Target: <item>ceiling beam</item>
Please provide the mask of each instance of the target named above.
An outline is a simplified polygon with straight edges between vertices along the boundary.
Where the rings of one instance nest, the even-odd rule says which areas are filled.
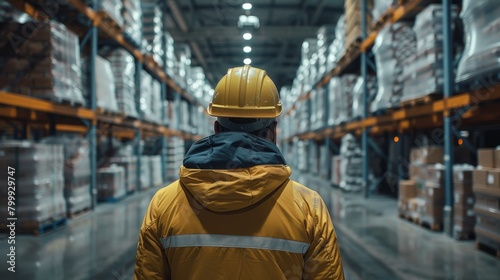
[[[322,13],[324,8],[327,1],[325,0],[319,0],[319,2],[316,7],[316,9],[313,14],[309,23],[311,25],[316,25],[316,24],[320,17]]]
[[[242,34],[240,30],[235,26],[214,26],[212,27],[202,27],[186,32],[179,32],[179,30],[169,30],[175,41],[202,41],[207,39],[214,40],[224,40],[229,38],[233,41],[238,42],[242,42],[241,36]],[[289,40],[287,41],[296,40],[302,40],[309,37],[316,37],[316,33],[319,27],[307,26],[264,26],[253,33],[252,43],[261,40]]]

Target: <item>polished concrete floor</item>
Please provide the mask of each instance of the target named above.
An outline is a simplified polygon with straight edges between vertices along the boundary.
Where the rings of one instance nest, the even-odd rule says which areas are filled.
[[[475,249],[474,241],[458,242],[440,233],[431,232],[418,226],[397,218],[396,201],[390,198],[376,196],[366,200],[358,194],[344,194],[339,191],[326,192],[322,191],[326,201],[330,206],[340,245],[346,278],[353,279],[500,279],[500,260]],[[133,268],[139,227],[149,201],[155,190],[151,190],[128,197],[117,203],[99,205],[94,212],[71,220],[68,225],[60,229],[37,237],[18,234],[16,241],[16,273],[7,272],[6,256],[8,245],[4,236],[0,236],[0,279],[128,279],[133,279]]]

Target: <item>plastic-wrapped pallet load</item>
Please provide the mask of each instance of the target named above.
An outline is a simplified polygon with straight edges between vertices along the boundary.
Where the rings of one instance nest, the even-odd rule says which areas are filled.
[[[124,49],[115,49],[110,52],[111,53],[104,55],[111,64],[115,85],[115,95],[119,112],[131,117],[138,117],[135,101],[135,64],[134,57]]]
[[[141,16],[142,18],[141,1],[139,0],[121,0],[123,7],[121,11],[121,16],[123,19],[123,27],[124,33],[128,35],[137,46],[139,46],[141,41],[142,35],[142,27]]]
[[[179,168],[182,164],[185,152],[184,144],[184,140],[177,137],[171,137],[167,139],[166,169],[167,167],[166,174],[168,180],[174,180],[178,179]]]
[[[151,173],[152,171],[150,167],[151,167],[151,157],[149,156],[142,155],[141,158],[141,166],[140,170],[141,172],[140,174],[141,190],[143,190],[151,188],[152,186],[151,177],[152,179]]]
[[[11,43],[0,44],[0,89],[12,92],[51,100],[57,102],[68,102],[84,104],[81,81],[82,73],[78,37],[63,25],[52,21],[42,22],[30,21],[25,23],[10,22],[4,25],[0,32],[1,38],[12,38],[5,41]],[[26,29],[38,31],[31,34],[29,40],[25,40]]]
[[[29,142],[6,142],[0,143],[0,168],[6,172],[0,173],[0,179],[4,182],[14,181],[7,178],[11,177],[15,179],[15,188],[9,189],[7,186],[0,189],[0,204],[5,211],[0,211],[0,218],[5,220],[9,217],[7,212],[8,200],[9,195],[8,191],[14,189],[15,207],[15,217],[17,218],[16,229],[19,231],[36,233],[54,225],[64,224],[66,220],[66,205],[64,197],[64,174],[63,176],[64,162],[63,147],[59,145],[36,144]],[[8,170],[15,171],[9,175]],[[0,228],[2,231],[8,228]]]
[[[161,169],[162,165],[161,164],[161,156],[150,156],[150,161],[149,161],[151,173],[151,183],[152,187],[160,187],[163,182],[163,173]]]
[[[495,149],[478,149],[478,166],[473,172],[473,190],[475,198],[475,202],[474,211],[477,217],[474,230],[476,235],[476,241],[481,245],[485,245],[497,250],[500,248],[500,146]]]
[[[163,44],[163,13],[159,5],[158,1],[154,0],[141,1],[142,17],[142,38],[146,40],[150,49],[146,50],[152,53],[154,59],[163,67],[163,58],[164,52],[162,44]]]
[[[311,117],[310,119],[311,129],[319,129],[325,127],[327,119],[325,113],[325,101],[326,103],[328,98],[325,94],[324,88],[318,88],[311,91],[311,96],[310,100],[311,104]]]
[[[327,71],[330,71],[335,68],[338,62],[343,56],[346,50],[345,45],[345,15],[341,15],[338,20],[335,29],[335,38],[330,45],[329,48],[327,60]]]
[[[363,117],[364,104],[363,103],[363,92],[364,80],[362,77],[358,77],[355,85],[352,91],[352,109],[351,120],[359,119]],[[368,94],[367,99],[367,112],[368,112],[372,102],[375,98],[377,91],[377,81],[375,76],[367,76],[366,83],[367,81],[367,90]]]
[[[416,52],[408,58],[403,70],[404,84],[403,95],[400,101],[407,101],[423,97],[427,95],[437,93],[441,94],[443,90],[444,73],[443,66],[443,27],[442,23],[443,19],[442,5],[433,4],[428,6],[421,12],[417,15],[413,29],[415,33],[417,45]],[[452,14],[453,21],[457,16],[456,7],[454,6]],[[452,20],[452,29],[454,28],[454,24]]]
[[[329,55],[329,47],[332,43],[335,38],[335,25],[329,24],[331,25],[324,25],[319,28],[317,34],[317,51],[318,55],[317,64],[317,77],[316,82],[320,80],[324,76],[328,70],[332,70],[327,68],[327,59]]]
[[[318,42],[317,44],[318,39],[314,38],[315,39],[307,39],[302,43],[301,60],[301,65],[303,66],[302,70],[304,71],[304,82],[303,93],[311,90],[313,86],[317,81],[317,68],[314,67],[318,58],[317,54]]]
[[[406,58],[410,56],[416,52],[416,44],[415,35],[412,29],[404,22],[399,22],[390,25],[384,28],[379,32],[372,50],[374,53],[377,66],[377,72],[378,88],[377,95],[374,101],[371,105],[371,112],[374,113],[386,109],[399,107],[403,91],[403,69],[406,62]]]
[[[90,194],[90,173],[89,143],[87,139],[77,137],[73,138],[65,137],[51,137],[43,139],[43,143],[54,144],[58,144],[64,146],[64,195],[66,203],[67,214],[70,216],[81,212],[85,210],[90,210],[92,202],[92,198]]]
[[[152,112],[151,104],[152,92],[152,79],[151,75],[144,70],[141,70],[141,92],[140,97],[136,96],[136,101],[139,104],[142,117],[147,120],[151,120]],[[139,99],[138,101],[137,99],[138,97]]]
[[[113,112],[118,112],[118,104],[116,98],[114,77],[111,65],[111,63],[105,59],[97,55],[95,59],[96,99],[97,107],[103,109]]]
[[[362,15],[361,8],[362,0],[345,0],[344,4],[345,8],[345,48],[347,48],[357,41],[361,36],[362,27],[361,26],[362,20],[361,13]],[[373,6],[373,0],[366,0],[367,6],[367,16],[366,20],[368,33],[370,31],[372,23],[372,16],[370,12]]]
[[[151,91],[151,115],[150,120],[156,123],[162,123],[162,114],[161,109],[162,111],[161,94],[161,83],[157,80],[153,78],[152,80]]]
[[[352,111],[352,93],[357,80],[358,76],[348,74],[338,78],[331,78],[329,87],[330,105],[330,111],[328,125],[338,125],[347,121],[351,119]]]
[[[189,45],[181,43],[175,43],[174,48],[174,52],[177,58],[178,63],[174,78],[176,83],[182,88],[186,88],[187,79],[188,75],[189,67],[191,64],[191,51]]]
[[[362,154],[360,145],[355,137],[351,134],[347,134],[342,138],[341,143],[341,147],[340,152],[342,156],[340,164],[340,174],[341,179],[339,187],[347,191],[351,191],[355,192],[363,190],[362,161]]]
[[[165,67],[168,76],[173,77],[175,76],[175,66],[177,58],[176,59],[174,47],[175,43],[170,33],[164,31],[163,35],[165,42],[164,48],[166,63]]]
[[[487,76],[491,74],[497,74],[500,69],[500,20],[499,16],[500,10],[500,6],[497,0],[464,0],[460,16],[463,21],[465,32],[465,49],[461,60],[458,67],[456,79],[457,82],[466,82],[478,77]]]
[[[109,159],[110,163],[114,165],[120,166],[124,168],[125,180],[125,185],[126,193],[129,194],[135,192],[137,189],[137,158],[129,156],[123,156],[121,157],[113,157]]]
[[[125,182],[125,171],[123,167],[117,165],[113,165],[103,168],[98,168],[97,181],[98,201],[112,201],[117,200],[122,198],[126,195]]]

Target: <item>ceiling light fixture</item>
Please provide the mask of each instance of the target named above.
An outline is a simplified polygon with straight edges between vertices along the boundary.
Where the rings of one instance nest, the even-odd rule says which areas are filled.
[[[250,53],[252,50],[253,49],[249,46],[245,46],[243,49],[244,52],[246,53]]]
[[[251,10],[252,8],[252,4],[250,3],[244,3],[243,5],[242,3],[242,8],[245,10]]]
[[[245,62],[243,63],[247,65],[251,64],[252,60],[249,58],[245,58],[243,62]]]
[[[252,39],[252,34],[248,32],[243,34],[243,39],[248,40]]]

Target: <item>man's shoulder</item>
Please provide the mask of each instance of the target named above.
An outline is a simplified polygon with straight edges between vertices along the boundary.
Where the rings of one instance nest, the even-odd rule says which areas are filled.
[[[168,185],[161,188],[155,193],[154,198],[155,199],[159,201],[160,203],[166,201],[164,200],[169,200],[174,198],[179,192],[180,191],[179,180],[176,180]]]
[[[295,192],[299,194],[304,197],[315,197],[320,195],[315,191],[304,185],[297,182],[293,180],[291,180],[291,181],[293,185],[294,192]]]

